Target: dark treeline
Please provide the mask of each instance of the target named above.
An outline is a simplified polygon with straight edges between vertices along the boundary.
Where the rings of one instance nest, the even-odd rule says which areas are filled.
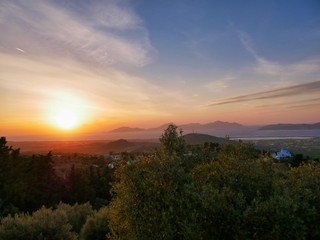
[[[80,168],[73,165],[66,172],[64,176],[58,177],[55,173],[51,151],[46,155],[38,155],[28,156],[20,155],[19,149],[13,149],[6,145],[6,140],[3,136],[0,140],[0,216],[4,216],[20,212],[32,212],[37,210],[43,206],[49,207],[53,207],[61,201],[70,204],[90,202],[94,208],[99,208],[107,205],[111,199],[110,190],[113,177],[113,170],[107,167],[103,161],[94,165],[84,165]]]
[[[5,138],[1,138],[1,174],[0,192],[2,218],[0,228],[0,239],[169,239],[320,239],[320,163],[305,159],[301,156],[296,156],[281,165],[274,165],[268,153],[257,150],[251,145],[240,142],[227,141],[222,144],[207,143],[196,146],[188,146],[176,126],[170,125],[160,139],[161,145],[152,153],[140,154],[133,157],[124,154],[114,170],[108,169],[103,162],[100,167],[88,167],[81,169],[72,166],[62,179],[54,174],[51,155],[30,157],[20,156],[19,151],[6,146]],[[110,192],[110,181],[113,185]]]

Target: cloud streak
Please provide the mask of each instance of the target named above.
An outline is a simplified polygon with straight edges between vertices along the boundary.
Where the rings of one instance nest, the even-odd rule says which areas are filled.
[[[273,109],[271,110],[278,109],[282,109],[280,110],[287,109],[291,110],[294,109],[301,109],[313,107],[318,106],[320,105],[320,98],[316,98],[318,97],[304,100],[294,101],[290,100],[289,102],[285,102],[273,104],[268,104],[260,105],[256,106],[256,108],[261,109]]]
[[[19,48],[17,48],[15,49],[23,53],[27,53],[25,51]]]
[[[83,64],[73,61],[57,59],[45,60],[38,58],[32,59],[24,54],[14,55],[4,54],[0,53],[0,69],[2,69],[0,76],[0,85],[2,92],[2,96],[8,100],[1,110],[6,113],[11,109],[18,109],[21,105],[22,109],[18,111],[20,120],[24,116],[34,116],[23,109],[26,104],[31,108],[44,108],[50,99],[60,100],[57,94],[61,92],[73,94],[87,101],[84,105],[100,118],[138,116],[146,116],[150,115],[159,116],[172,114],[182,110],[181,105],[191,99],[187,98],[180,92],[158,86],[143,78],[122,72],[117,69],[111,69],[99,70],[88,68]],[[9,99],[18,99],[14,101],[9,101]]]
[[[211,107],[222,105],[253,101],[260,100],[265,100],[269,99],[282,98],[294,96],[309,95],[309,94],[320,93],[320,81],[315,81],[313,82],[286,87],[265,91],[258,92],[245,95],[236,96],[236,97],[227,98],[217,102],[207,105]]]
[[[142,21],[129,9],[118,7],[118,2],[112,1],[107,4],[88,6],[87,12],[82,15],[70,9],[56,5],[49,1],[43,0],[23,1],[17,0],[7,1],[5,0],[0,2],[0,31],[7,33],[0,38],[0,45],[7,49],[13,49],[18,45],[30,54],[37,55],[41,54],[45,55],[49,54],[55,56],[71,57],[85,61],[88,61],[103,65],[115,63],[122,63],[137,66],[142,66],[150,62],[151,59],[149,54],[153,49],[149,41],[147,30],[143,26]]]
[[[222,91],[228,87],[230,81],[234,80],[234,77],[225,77],[223,78],[214,80],[204,85],[206,86],[204,86],[208,91],[213,92],[218,92]]]
[[[281,70],[281,66],[279,64],[272,62],[269,61],[259,56],[256,52],[252,46],[252,42],[251,39],[248,34],[244,33],[246,32],[239,31],[238,36],[239,34],[239,38],[242,44],[245,48],[256,60],[258,64],[258,65],[256,70],[261,73],[273,75],[279,74]]]
[[[305,77],[306,74],[319,73],[319,66],[320,62],[318,58],[310,59],[295,63],[291,64],[281,64],[277,62],[273,62],[266,59],[260,56],[259,55],[254,48],[252,41],[249,35],[242,31],[238,31],[238,36],[240,41],[246,50],[253,56],[256,62],[252,70],[256,73],[265,76],[277,77],[277,83],[281,82],[286,81],[292,82],[292,78],[299,76]]]

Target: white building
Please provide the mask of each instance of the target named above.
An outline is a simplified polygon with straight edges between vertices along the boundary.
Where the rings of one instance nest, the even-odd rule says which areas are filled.
[[[110,168],[114,168],[115,167],[115,163],[109,163],[108,166]]]
[[[288,152],[286,148],[282,148],[280,152],[276,152],[273,154],[273,158],[277,160],[279,160],[285,158],[291,157],[291,153],[289,151]]]

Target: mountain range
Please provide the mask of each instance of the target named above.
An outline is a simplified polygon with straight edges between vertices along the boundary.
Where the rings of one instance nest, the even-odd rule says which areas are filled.
[[[231,124],[230,122],[216,121],[217,122],[205,123],[207,124],[193,123],[186,124],[182,125],[179,125],[178,128],[183,130],[184,131],[195,131],[207,129],[233,129],[240,128],[244,127],[244,126],[238,123],[232,122]],[[150,132],[157,131],[162,131],[166,129],[170,123],[168,123],[162,125],[158,127],[145,129],[144,128],[140,128],[122,127],[114,129],[108,132],[109,133],[114,133],[135,132],[142,132],[146,131]]]

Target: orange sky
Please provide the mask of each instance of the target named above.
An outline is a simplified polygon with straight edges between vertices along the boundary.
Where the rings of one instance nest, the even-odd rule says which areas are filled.
[[[212,27],[207,23],[215,17],[198,22],[197,26],[183,24],[188,15],[180,16],[182,22],[170,23],[163,18],[150,15],[144,5],[121,4],[117,1],[94,1],[92,5],[79,6],[71,0],[70,5],[48,1],[4,1],[0,4],[0,31],[5,34],[0,35],[0,134],[6,136],[35,135],[69,136],[76,134],[95,132],[104,132],[120,126],[141,127],[153,127],[170,122],[181,124],[193,122],[205,123],[219,120],[240,123],[246,125],[262,125],[274,123],[312,123],[320,121],[320,50],[314,42],[319,42],[319,18],[311,12],[312,6],[303,5],[309,14],[300,18],[300,24],[293,24],[296,18],[286,16],[292,31],[285,34],[278,24],[281,20],[265,26],[266,36],[247,25],[237,26],[229,19],[220,18],[221,26]],[[313,23],[306,38],[295,41],[294,30],[301,31],[305,28],[308,20]],[[261,11],[261,19],[254,11],[248,13],[246,17],[255,17],[258,24],[267,24]],[[202,15],[208,9],[195,6],[187,10]],[[175,16],[174,8],[166,11],[159,9],[164,14]],[[279,32],[273,40],[273,35],[267,34],[269,28]],[[235,20],[240,16],[230,14],[231,18]],[[304,47],[300,47],[301,41],[305,43]],[[278,44],[285,42],[281,49]],[[306,46],[315,46],[311,50]],[[279,9],[279,14],[286,9]],[[287,50],[285,46],[293,46]]]

